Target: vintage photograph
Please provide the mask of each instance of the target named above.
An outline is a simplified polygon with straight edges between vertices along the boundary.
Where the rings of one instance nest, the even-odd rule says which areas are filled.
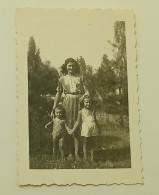
[[[133,144],[132,140],[136,141],[139,148],[139,130],[135,125],[130,127],[131,118],[130,115],[130,102],[136,103],[135,110],[132,115],[136,115],[137,109],[137,96],[136,73],[127,70],[131,64],[128,59],[132,60],[133,68],[136,68],[135,59],[136,59],[134,37],[131,39],[130,35],[134,35],[134,20],[132,12],[125,11],[125,16],[116,11],[107,10],[93,10],[81,9],[77,10],[57,9],[18,9],[16,15],[17,41],[18,81],[26,80],[19,83],[21,90],[18,107],[22,114],[18,119],[24,116],[25,120],[20,120],[21,128],[24,124],[23,121],[28,125],[22,130],[18,127],[20,131],[25,131],[25,134],[19,133],[19,144],[22,148],[23,142],[22,140],[26,140],[25,151],[27,159],[27,170],[32,172],[43,170],[50,171],[60,170],[69,171],[82,170],[121,170],[131,170],[133,167]],[[131,131],[136,131],[137,138],[131,137]],[[135,94],[130,90],[133,85],[135,89]],[[135,80],[130,76],[131,72]],[[135,99],[131,101],[130,96]],[[140,160],[140,155],[136,158]],[[22,160],[20,164],[23,168]],[[142,175],[139,170],[138,175]],[[19,73],[23,68],[23,72]],[[21,108],[25,105],[25,109]],[[138,124],[138,120],[134,123]],[[23,158],[19,155],[19,159]],[[128,24],[132,21],[131,25]]]

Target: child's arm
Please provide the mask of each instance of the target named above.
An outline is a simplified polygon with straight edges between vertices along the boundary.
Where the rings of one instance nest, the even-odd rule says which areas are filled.
[[[74,133],[78,128],[81,124],[82,122],[82,112],[80,110],[78,113],[78,117],[76,122],[73,128],[72,133]]]
[[[70,134],[71,130],[68,126],[65,120],[65,125],[64,123],[65,127],[66,131],[67,129],[68,134]]]
[[[45,128],[48,128],[49,125],[53,124],[53,120],[51,121],[45,125]]]

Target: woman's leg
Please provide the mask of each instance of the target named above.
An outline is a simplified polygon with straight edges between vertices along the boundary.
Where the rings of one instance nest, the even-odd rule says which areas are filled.
[[[65,110],[65,114],[68,127],[71,129],[73,129],[73,128],[78,116],[78,112],[80,107],[79,98],[80,98],[79,95],[66,94],[64,99],[63,102],[63,106]],[[74,136],[72,136],[68,135],[68,139],[66,140],[68,140],[67,144],[68,144],[69,157],[71,157],[72,158],[75,153],[76,157],[78,153],[79,141],[78,137],[74,138]]]
[[[75,160],[74,159],[73,155],[74,157],[74,139],[73,135],[67,135],[67,155],[68,155],[67,159],[71,161]]]
[[[81,159],[79,155],[79,150],[81,139],[80,131],[77,130],[75,134],[74,133],[74,138],[75,152],[75,157],[77,161],[80,161]]]

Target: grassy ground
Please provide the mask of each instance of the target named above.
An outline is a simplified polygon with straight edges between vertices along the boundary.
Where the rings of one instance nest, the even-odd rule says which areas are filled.
[[[54,161],[51,154],[46,154],[30,155],[30,168],[33,169],[95,169],[100,168],[98,169],[111,168],[130,168],[131,166],[130,148],[129,135],[129,131],[123,130],[110,130],[105,131],[103,127],[102,135],[99,136],[99,141],[97,142],[101,144],[96,148],[94,155],[94,158],[95,162],[93,163],[86,163],[82,161],[81,162],[71,161],[66,160],[65,162],[59,161]]]

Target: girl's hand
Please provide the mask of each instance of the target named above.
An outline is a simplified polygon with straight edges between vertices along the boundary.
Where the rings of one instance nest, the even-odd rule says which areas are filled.
[[[45,126],[46,130],[48,127],[47,123]]]
[[[69,128],[68,133],[70,136],[73,132],[73,130],[71,129],[70,130]]]
[[[74,130],[71,130],[71,136],[74,132]]]

